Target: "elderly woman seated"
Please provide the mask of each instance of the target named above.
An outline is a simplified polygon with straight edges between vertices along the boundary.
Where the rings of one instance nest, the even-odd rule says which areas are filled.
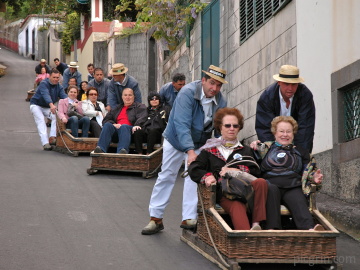
[[[102,122],[104,118],[107,113],[105,106],[101,101],[97,101],[98,96],[98,92],[96,88],[94,87],[89,87],[88,91],[86,93],[87,99],[83,101],[82,102],[82,108],[84,115],[90,118],[90,131],[92,132],[93,136],[94,137],[98,138],[100,136],[102,128]]]
[[[260,141],[255,141],[250,144],[250,147],[259,151],[262,158],[261,165],[262,177],[269,181],[269,190],[267,206],[267,229],[282,229],[280,209],[281,202],[288,208],[292,215],[295,224],[298,229],[307,230],[325,230],[320,224],[315,225],[314,220],[308,208],[307,200],[303,191],[308,194],[307,185],[311,183],[319,186],[321,184],[323,177],[320,170],[316,169],[311,172],[306,169],[310,161],[310,155],[308,151],[298,146],[293,145],[294,136],[298,129],[298,123],[290,116],[279,116],[274,118],[271,124],[271,130],[275,138],[275,142],[266,142],[260,145]],[[313,162],[310,167],[316,167]]]
[[[147,114],[148,116],[144,124],[134,134],[135,149],[138,154],[143,154],[143,150],[142,145],[145,141],[147,144],[147,148],[146,153],[149,154],[154,151],[154,145],[157,143],[161,143],[162,134],[166,127],[170,112],[171,108],[167,106],[162,103],[160,95],[156,92],[151,92],[148,96],[149,105],[147,109]]]
[[[58,116],[63,123],[66,124],[66,127],[71,129],[72,136],[79,137],[78,133],[78,129],[81,128],[82,130],[82,137],[88,137],[89,130],[90,126],[90,119],[83,115],[82,104],[77,99],[78,91],[78,87],[75,85],[70,85],[68,88],[68,97],[64,99],[60,99],[58,105]]]
[[[134,91],[130,88],[125,88],[122,93],[122,99],[125,104],[120,104],[110,111],[103,120],[103,128],[101,132],[97,146],[94,151],[96,153],[102,153],[107,152],[111,142],[117,143],[117,153],[124,154],[129,153],[129,148],[131,141],[132,135],[136,130],[141,129],[141,125],[147,120],[147,109],[145,105],[135,101]]]
[[[227,167],[226,164],[234,159],[234,155],[240,155],[245,158],[250,156],[250,161],[253,156],[253,151],[247,146],[242,145],[237,138],[239,131],[243,128],[244,120],[243,116],[237,108],[224,108],[217,111],[214,118],[214,128],[221,133],[221,137],[217,139],[211,139],[201,148],[202,150],[195,161],[191,163],[188,169],[189,174],[192,180],[198,183],[203,183],[209,186],[213,184],[217,184],[217,201],[221,206],[230,216],[235,230],[261,230],[260,222],[266,220],[266,210],[265,206],[267,198],[268,186],[266,181],[260,177],[250,182],[254,190],[254,197],[251,218],[251,228],[247,212],[247,205],[238,200],[231,200],[222,195],[221,183],[220,182],[225,174],[236,174],[242,171],[255,175],[259,173],[257,166],[250,162],[242,164],[235,164]]]

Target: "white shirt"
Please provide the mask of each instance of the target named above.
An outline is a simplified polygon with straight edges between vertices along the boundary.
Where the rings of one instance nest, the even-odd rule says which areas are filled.
[[[241,146],[243,145],[239,142],[234,145],[235,146],[230,147],[226,147],[222,145],[217,146],[217,148],[225,159],[226,161],[230,155],[233,151],[235,147]]]
[[[280,116],[291,116],[291,109],[292,105],[293,97],[290,98],[290,103],[289,108],[286,107],[286,103],[281,93],[280,89],[279,88],[280,105]]]
[[[213,115],[212,106],[212,102],[214,102],[217,106],[217,103],[215,97],[215,96],[211,98],[207,98],[204,93],[203,88],[202,90],[201,99],[201,103],[202,105],[205,117],[204,118],[204,124],[208,123],[210,120],[212,123]]]

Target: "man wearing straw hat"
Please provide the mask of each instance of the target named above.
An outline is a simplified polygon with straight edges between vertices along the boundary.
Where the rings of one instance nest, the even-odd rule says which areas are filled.
[[[72,78],[76,78],[78,88],[79,87],[82,80],[82,74],[78,71],[79,65],[78,67],[77,62],[70,62],[67,69],[66,68],[63,74],[63,81],[62,85],[64,89],[68,89],[67,88],[69,85],[69,79]]]
[[[129,88],[133,89],[135,97],[135,102],[142,103],[141,91],[139,87],[138,83],[135,78],[127,74],[128,68],[124,64],[120,63],[115,63],[109,73],[113,76],[109,84],[108,91],[108,98],[107,103],[111,108],[111,109],[115,108],[118,104],[123,104],[122,96],[122,92],[125,88]]]
[[[303,78],[299,76],[299,70],[296,66],[288,65],[282,65],[278,74],[273,75],[273,78],[277,81],[268,87],[262,94],[257,102],[256,119],[255,127],[258,138],[261,142],[268,141],[274,141],[274,137],[271,131],[271,121],[277,116],[291,116],[298,122],[299,128],[294,140],[294,144],[302,147],[306,149],[310,152],[312,151],[315,125],[315,107],[311,91],[303,84],[304,80]]]
[[[170,196],[183,161],[185,160],[185,171],[189,164],[196,159],[200,147],[211,137],[213,129],[213,116],[217,109],[226,107],[227,103],[220,91],[223,84],[228,82],[225,81],[226,71],[211,64],[203,78],[185,85],[178,94],[172,108],[167,126],[163,134],[164,139],[163,146],[163,154],[161,171],[155,184],[152,193],[149,206],[150,221],[148,225],[143,228],[142,234],[147,235],[154,234],[165,228],[162,222],[165,209],[170,200]],[[184,180],[184,184],[182,210],[182,222],[180,227],[186,229],[195,229],[197,220],[197,184],[187,176]]]

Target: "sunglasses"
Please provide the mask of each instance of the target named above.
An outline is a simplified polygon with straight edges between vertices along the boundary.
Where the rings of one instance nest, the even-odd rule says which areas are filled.
[[[96,93],[90,93],[89,96],[98,96],[98,94]]]
[[[151,100],[159,100],[159,98],[155,96],[151,98],[149,99]]]
[[[230,128],[232,127],[236,129],[237,129],[241,126],[238,124],[224,124],[222,125],[226,128]]]

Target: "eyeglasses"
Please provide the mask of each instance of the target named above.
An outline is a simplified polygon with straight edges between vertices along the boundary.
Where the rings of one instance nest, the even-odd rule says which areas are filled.
[[[222,125],[226,128],[231,128],[232,127],[236,129],[240,128],[240,125],[238,124],[224,124]]]
[[[151,100],[161,100],[157,97],[155,96],[151,98],[149,99]]]
[[[98,94],[96,93],[90,93],[89,96],[98,96]]]

